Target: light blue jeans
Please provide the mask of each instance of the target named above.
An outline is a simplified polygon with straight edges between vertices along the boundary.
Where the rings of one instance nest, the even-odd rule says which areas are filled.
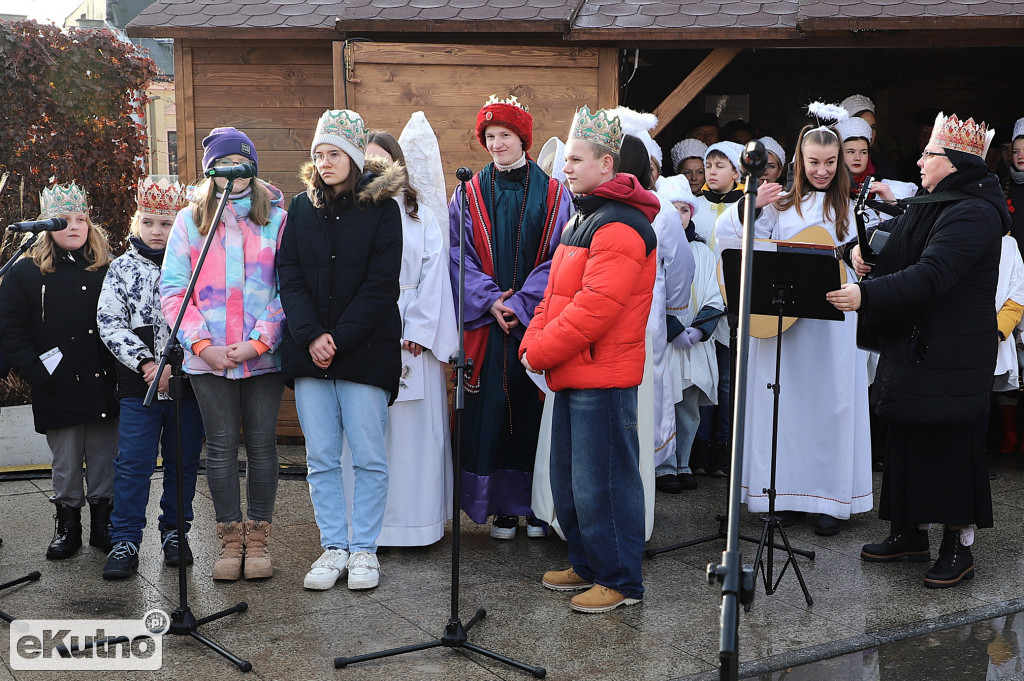
[[[657,476],[687,474],[692,472],[689,465],[690,452],[701,420],[700,410],[698,405],[700,392],[700,387],[691,385],[683,391],[683,399],[675,404],[676,432],[676,444],[675,451],[662,464],[657,467],[655,472]]]
[[[352,553],[360,551],[376,552],[376,542],[382,527],[388,491],[388,475],[385,442],[388,414],[388,393],[379,387],[347,381],[302,377],[295,380],[296,409],[305,438],[307,455],[307,480],[323,549],[331,546],[347,549]],[[348,518],[341,466],[344,436],[348,441],[352,456],[354,484],[352,518]],[[349,541],[349,525],[353,536]]]

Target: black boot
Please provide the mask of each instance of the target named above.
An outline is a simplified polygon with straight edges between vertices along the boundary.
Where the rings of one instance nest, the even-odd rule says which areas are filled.
[[[951,530],[945,527],[939,558],[926,574],[924,578],[924,586],[931,588],[947,588],[974,577],[974,562],[970,548],[961,544],[960,530]]]
[[[72,557],[82,546],[81,509],[68,506],[64,504],[56,503],[54,538],[47,549],[46,559],[61,560]]]
[[[731,448],[729,443],[716,443],[711,447],[710,454],[710,476],[718,478],[727,478],[729,475],[731,459]]]
[[[928,535],[927,531],[914,527],[898,527],[892,523],[890,534],[883,542],[864,545],[862,549],[861,557],[863,561],[885,563],[892,562],[904,559],[911,562],[926,562],[930,560],[930,553]]]
[[[100,549],[107,553],[111,552],[112,546],[110,534],[111,525],[110,520],[113,504],[112,499],[100,499],[94,502],[89,502],[90,510],[90,534],[89,545]]]
[[[708,475],[710,472],[710,461],[709,454],[710,444],[707,440],[695,439],[692,444],[689,462],[690,468],[694,475]]]

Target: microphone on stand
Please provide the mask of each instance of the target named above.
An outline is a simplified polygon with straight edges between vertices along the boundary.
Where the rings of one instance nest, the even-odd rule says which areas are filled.
[[[767,162],[767,155],[763,143],[756,139],[748,142],[743,151],[740,161],[744,172],[748,175],[756,177],[760,176],[764,172]]]
[[[472,179],[473,173],[471,169],[467,167],[460,167],[456,172],[457,179],[461,182],[467,182]]]
[[[68,225],[67,219],[62,218],[52,218],[47,220],[27,221],[12,224],[7,227],[8,231],[19,233],[28,233],[26,232],[38,233],[42,231],[60,231],[66,229]]]
[[[203,173],[205,177],[219,177],[232,180],[237,179],[252,178],[256,176],[257,172],[256,165],[251,163],[242,164],[225,167],[213,167]]]

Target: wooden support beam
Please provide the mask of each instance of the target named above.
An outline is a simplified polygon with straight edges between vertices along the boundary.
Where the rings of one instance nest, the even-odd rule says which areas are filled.
[[[658,125],[651,131],[652,137],[656,137],[735,57],[739,53],[740,48],[716,48],[677,86],[653,112],[658,117]]]
[[[619,76],[619,57],[620,51],[616,48],[599,48],[598,55],[598,107],[605,109],[616,108],[619,104],[620,87]]]

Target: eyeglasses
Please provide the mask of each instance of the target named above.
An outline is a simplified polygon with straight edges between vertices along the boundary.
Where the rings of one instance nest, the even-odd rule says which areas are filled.
[[[921,154],[921,158],[926,159],[930,157],[949,157],[946,153],[933,152],[927,151],[923,151]]]
[[[322,164],[328,161],[332,165],[339,163],[346,154],[340,151],[332,151],[325,153],[314,153],[311,158],[318,165]]]

